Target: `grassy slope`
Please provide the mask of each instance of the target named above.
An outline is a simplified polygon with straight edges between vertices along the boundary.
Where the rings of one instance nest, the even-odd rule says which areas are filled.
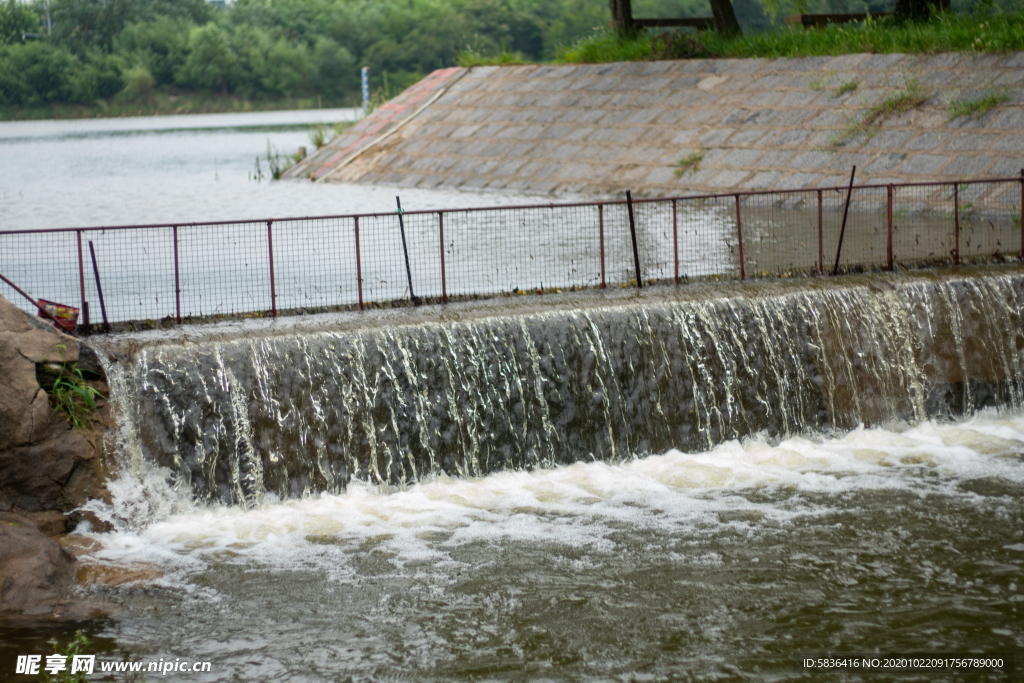
[[[931,54],[943,52],[1001,53],[1024,50],[1024,11],[1014,14],[986,17],[941,15],[927,22],[895,25],[889,20],[859,24],[831,25],[822,30],[806,30],[797,26],[760,34],[747,34],[734,39],[723,38],[713,31],[687,35],[685,39],[669,40],[659,39],[648,33],[641,34],[634,40],[623,40],[612,34],[595,35],[560,51],[558,61],[566,63],[592,63],[670,58],[702,57],[719,58],[755,57],[772,58],[835,55],[860,52],[879,53],[910,53]]]

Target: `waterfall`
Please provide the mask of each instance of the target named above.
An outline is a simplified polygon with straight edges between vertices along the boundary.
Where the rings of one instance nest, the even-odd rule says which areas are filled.
[[[774,437],[965,414],[988,405],[1024,405],[1024,328],[1021,324],[1022,275],[986,273],[975,277],[846,281],[845,285],[815,281],[754,296],[676,298],[678,289],[664,299],[582,310],[518,314],[459,322],[194,343],[164,343],[139,346],[130,362],[110,369],[123,423],[142,458],[168,468],[179,485],[190,487],[197,500],[247,505],[257,503],[269,492],[284,498],[343,489],[353,477],[399,488],[434,473],[477,477],[497,470],[545,467],[588,459],[615,461],[670,449],[704,450],[720,442],[759,433]]]

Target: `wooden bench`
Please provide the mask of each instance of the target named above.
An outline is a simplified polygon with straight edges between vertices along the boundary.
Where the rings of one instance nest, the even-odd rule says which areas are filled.
[[[807,28],[813,27],[818,28],[823,28],[830,23],[846,23],[862,21],[868,18],[876,19],[891,16],[892,12],[878,12],[874,13],[843,13],[821,14],[805,14],[789,15],[785,16],[785,23],[795,25],[799,24]]]

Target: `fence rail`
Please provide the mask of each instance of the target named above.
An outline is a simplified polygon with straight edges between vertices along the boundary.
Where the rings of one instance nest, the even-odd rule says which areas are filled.
[[[728,279],[826,273],[837,260],[841,271],[890,269],[928,264],[1024,259],[1024,169],[1019,177],[958,181],[854,186],[849,195],[846,186],[792,190],[736,192],[727,194],[411,212],[391,213],[143,225],[0,231],[0,273],[36,297],[79,307],[97,323],[97,302],[108,322],[179,322],[228,315],[257,315],[336,310],[409,300],[410,290],[421,300],[447,302],[451,299],[535,290],[596,288],[652,282],[675,283],[712,277]],[[843,208],[849,200],[850,209],[841,253],[837,253]],[[26,310],[34,310],[32,303],[14,298]]]

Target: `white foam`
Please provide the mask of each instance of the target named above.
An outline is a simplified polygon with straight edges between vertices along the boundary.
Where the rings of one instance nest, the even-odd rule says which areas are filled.
[[[836,438],[794,437],[773,445],[762,437],[725,443],[708,452],[688,454],[676,451],[618,464],[584,463],[531,472],[504,472],[477,479],[436,478],[390,494],[360,481],[351,484],[345,493],[282,501],[269,498],[258,508],[179,506],[176,512],[153,513],[147,524],[102,536],[105,548],[98,557],[111,561],[148,561],[182,577],[211,563],[236,562],[275,568],[315,565],[341,581],[352,577],[351,558],[371,547],[386,551],[395,563],[453,563],[451,551],[466,544],[507,540],[558,544],[600,553],[612,550],[609,534],[622,529],[652,530],[727,524],[748,531],[759,519],[786,525],[799,516],[827,514],[832,508],[827,495],[866,490],[896,490],[953,496],[973,496],[957,484],[981,477],[1024,485],[1024,411],[1011,413],[989,411],[955,424],[926,423],[903,429],[858,429]],[[129,482],[115,492],[115,505],[138,506],[141,485]],[[115,520],[127,513],[107,512]]]

